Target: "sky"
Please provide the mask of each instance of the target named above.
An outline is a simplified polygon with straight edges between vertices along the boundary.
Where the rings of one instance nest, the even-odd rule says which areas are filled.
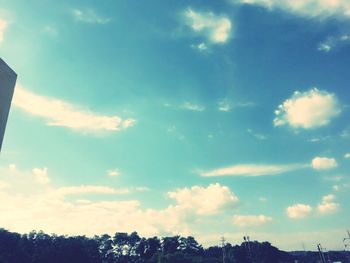
[[[268,241],[284,250],[314,250],[319,242],[327,249],[344,249],[343,239],[350,223],[350,140],[349,78],[350,58],[350,3],[346,0],[190,0],[164,1],[110,0],[96,1],[88,0],[62,1],[34,0],[29,3],[19,0],[0,0],[0,56],[19,74],[0,158],[0,227],[25,234],[34,229],[50,233],[91,236],[95,234],[136,231],[142,236],[192,235],[205,246],[219,244],[222,235],[231,244],[240,244],[246,234],[253,240]]]

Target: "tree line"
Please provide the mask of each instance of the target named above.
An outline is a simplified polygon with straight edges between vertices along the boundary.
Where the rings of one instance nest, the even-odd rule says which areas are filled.
[[[308,252],[290,253],[282,251],[272,245],[268,242],[261,242],[254,241],[244,242],[239,245],[233,245],[226,243],[222,246],[212,246],[204,249],[192,236],[186,237],[176,236],[157,238],[159,237],[151,237],[147,238],[141,237],[135,232],[130,234],[118,232],[113,236],[105,234],[91,238],[84,236],[61,236],[53,234],[49,235],[41,231],[37,232],[33,231],[28,234],[20,234],[11,232],[4,229],[0,229],[0,263],[128,263],[195,263],[199,262],[208,263],[297,263],[314,263],[319,262],[319,255],[315,252]],[[349,262],[345,252],[332,252],[327,255],[334,261]]]

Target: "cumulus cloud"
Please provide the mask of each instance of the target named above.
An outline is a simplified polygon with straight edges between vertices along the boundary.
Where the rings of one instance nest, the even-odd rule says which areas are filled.
[[[322,214],[326,214],[334,212],[338,210],[339,206],[339,204],[334,202],[335,198],[335,196],[331,194],[327,195],[322,198],[322,202],[318,205],[318,211]]]
[[[110,22],[112,20],[111,19],[98,14],[97,13],[95,10],[91,9],[81,10],[83,9],[73,9],[72,11],[71,9],[71,14],[75,20],[83,23],[94,24],[106,24]]]
[[[211,12],[197,12],[190,8],[189,8],[184,12],[186,24],[191,27],[193,31],[207,38],[210,43],[217,44],[221,44],[227,42],[230,36],[231,30],[232,25],[230,19],[224,16],[216,15]]]
[[[238,198],[225,186],[214,184],[205,187],[197,186],[179,189],[168,193],[169,198],[175,202],[163,208],[156,209],[143,207],[141,202],[130,197],[122,200],[120,194],[129,193],[123,189],[117,189],[105,186],[90,185],[55,187],[49,183],[45,185],[38,185],[32,175],[32,171],[23,171],[17,168],[12,172],[9,167],[5,168],[0,168],[0,180],[2,187],[0,187],[0,211],[7,211],[2,213],[0,219],[0,225],[12,231],[25,232],[41,229],[46,232],[53,233],[75,235],[83,234],[93,236],[91,235],[106,233],[113,234],[117,231],[131,232],[137,230],[142,236],[165,235],[189,235],[194,223],[197,218],[203,219],[216,213],[223,212],[238,202]],[[136,191],[147,191],[146,187],[128,187],[129,192]],[[103,198],[108,194],[108,200]],[[115,195],[119,196],[115,200]]]
[[[261,6],[266,8],[270,10],[277,9],[285,11],[296,15],[308,17],[325,17],[334,16],[346,18],[350,18],[350,2],[347,0],[282,0],[284,1],[278,0],[231,0],[231,2],[239,4],[248,4]]]
[[[80,107],[62,100],[46,97],[32,92],[24,88],[19,83],[16,87],[14,97],[12,102],[14,106],[22,110],[35,116],[41,117],[47,120],[47,124],[50,126],[60,126],[86,133],[94,133],[106,131],[110,131],[112,132],[121,130],[133,126],[136,120],[128,119],[124,120],[117,116],[110,116],[102,115],[83,109]]]
[[[337,116],[341,111],[339,107],[338,102],[334,94],[319,90],[316,87],[308,91],[304,92],[295,91],[293,96],[282,103],[275,112],[274,126],[279,126],[287,124],[294,128],[301,128],[308,129],[315,128],[327,125],[333,117]]]
[[[168,196],[173,199],[176,200],[177,206],[191,210],[195,211],[199,215],[209,215],[216,214],[225,208],[235,206],[238,202],[238,198],[228,187],[217,184],[212,184],[205,188],[200,186],[194,186],[190,188],[185,188],[179,189],[173,192],[169,192]]]
[[[331,169],[337,167],[337,163],[335,159],[334,158],[320,157],[315,157],[312,161],[312,167],[317,170],[326,170]]]
[[[234,225],[241,227],[247,227],[256,226],[260,226],[272,221],[272,217],[267,216],[263,215],[236,215],[233,217],[233,221]]]
[[[0,18],[0,43],[3,42],[4,38],[5,30],[6,30],[8,25],[7,21],[4,20]]]
[[[304,204],[294,204],[296,205],[289,206],[286,211],[289,218],[294,219],[299,219],[307,217],[312,212],[312,208],[310,205]]]
[[[267,165],[247,164],[243,164],[241,165],[236,165],[228,167],[221,168],[209,171],[204,172],[200,172],[200,175],[204,177],[227,176],[248,176],[250,177],[268,175],[274,175],[293,171],[305,168],[306,166],[301,164],[281,165]]]

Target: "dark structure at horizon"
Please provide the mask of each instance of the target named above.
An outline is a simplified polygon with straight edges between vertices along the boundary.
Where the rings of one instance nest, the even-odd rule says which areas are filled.
[[[1,151],[6,125],[14,92],[15,85],[17,77],[17,75],[0,57],[0,151]]]

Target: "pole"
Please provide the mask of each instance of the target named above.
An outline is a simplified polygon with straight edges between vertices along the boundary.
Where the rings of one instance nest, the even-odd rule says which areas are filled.
[[[226,252],[225,248],[226,244],[226,239],[225,241],[224,235],[221,239],[222,251],[222,262],[225,263],[226,263]]]

